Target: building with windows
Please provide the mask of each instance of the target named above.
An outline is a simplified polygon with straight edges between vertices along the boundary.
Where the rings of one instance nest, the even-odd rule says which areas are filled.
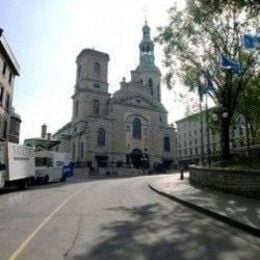
[[[14,86],[15,76],[19,75],[20,68],[18,63],[7,41],[4,36],[2,29],[0,27],[0,141],[4,141],[19,142],[20,127],[21,119],[19,115],[15,113],[12,107],[12,103],[14,90]]]
[[[99,51],[91,49],[85,49],[80,52],[76,59],[77,67],[77,74],[76,78],[75,91],[72,97],[73,101],[73,112],[71,124],[71,149],[74,162],[87,162],[88,165],[94,167],[103,166],[114,162],[131,163],[137,167],[144,163],[152,167],[156,164],[161,163],[168,164],[174,161],[175,156],[176,142],[174,127],[168,125],[167,112],[161,101],[161,74],[159,68],[155,65],[154,44],[151,38],[149,27],[146,22],[142,29],[142,39],[139,45],[140,58],[138,67],[131,72],[131,80],[127,83],[124,77],[120,85],[120,89],[111,96],[108,87],[108,69],[109,55]]]
[[[202,113],[197,113],[184,118],[180,120],[176,121],[177,129],[177,158],[179,163],[184,163],[189,164],[199,162],[203,156],[206,161],[208,157],[207,127],[206,122],[206,112],[202,110]],[[246,131],[245,122],[244,118],[240,114],[236,114],[233,119],[233,123],[230,130],[230,146],[231,152],[235,153],[241,151],[239,150],[245,151],[246,139]],[[220,158],[221,144],[220,130],[217,121],[214,121],[217,115],[214,115],[214,107],[209,110],[209,136],[210,152],[211,158],[217,160]],[[200,123],[202,118],[202,124]]]

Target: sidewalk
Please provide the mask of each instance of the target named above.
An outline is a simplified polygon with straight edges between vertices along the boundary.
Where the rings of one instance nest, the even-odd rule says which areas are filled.
[[[260,200],[249,199],[234,195],[194,187],[189,184],[189,173],[185,173],[185,178],[181,182],[180,178],[180,174],[176,173],[171,175],[166,176],[157,180],[156,179],[151,182],[149,186],[155,191],[186,206],[194,209],[226,223],[241,229],[256,236],[260,237]]]

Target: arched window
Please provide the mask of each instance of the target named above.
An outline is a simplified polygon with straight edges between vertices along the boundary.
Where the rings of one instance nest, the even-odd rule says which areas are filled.
[[[158,83],[157,88],[158,101],[160,101],[160,85]]]
[[[101,67],[99,63],[95,62],[94,67],[94,71],[95,75],[99,77],[101,74]]]
[[[81,77],[81,65],[78,65],[77,78],[80,79]]]
[[[141,135],[142,131],[141,123],[140,119],[136,118],[135,118],[133,122],[133,138],[137,139],[141,139]]]
[[[149,77],[148,84],[150,91],[150,93],[153,97],[153,80],[150,78]]]
[[[164,150],[165,152],[169,152],[170,150],[170,139],[167,135],[165,138],[164,136]]]
[[[73,143],[72,148],[72,156],[74,162],[76,159],[76,147],[75,143]]]
[[[85,143],[81,142],[80,147],[80,158],[83,159],[84,155],[84,144]]]
[[[95,100],[97,99],[93,100],[93,113],[97,115],[98,115],[100,111],[99,106],[99,100]]]
[[[99,128],[97,138],[97,145],[100,146],[104,146],[105,144],[105,130],[103,128]]]
[[[79,103],[80,102],[76,101],[75,106],[75,117],[79,116],[78,115],[79,109]]]

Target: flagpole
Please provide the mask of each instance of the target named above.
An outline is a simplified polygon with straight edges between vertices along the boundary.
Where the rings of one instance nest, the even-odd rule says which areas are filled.
[[[199,106],[200,112],[200,124],[201,128],[200,126],[201,130],[200,128],[201,132],[200,130],[201,134],[201,162],[203,166],[204,162],[204,143],[203,128],[203,121],[202,106],[202,99],[200,98]]]
[[[208,162],[208,166],[212,165],[211,164],[211,157],[210,142],[209,126],[209,120],[208,105],[208,93],[206,93],[206,119],[207,135],[207,150]]]

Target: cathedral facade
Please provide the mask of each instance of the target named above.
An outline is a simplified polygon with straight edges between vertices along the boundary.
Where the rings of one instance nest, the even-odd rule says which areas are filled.
[[[77,74],[76,78],[75,91],[72,97],[73,101],[73,111],[71,125],[72,134],[71,141],[71,149],[74,162],[86,162],[89,167],[104,167],[112,163],[133,164],[136,168],[145,165],[148,169],[159,163],[168,163],[173,162],[175,158],[176,144],[174,128],[168,125],[167,118],[167,112],[161,101],[161,74],[159,68],[155,65],[154,56],[154,44],[151,39],[149,27],[146,22],[142,29],[142,39],[139,45],[140,59],[138,67],[131,72],[131,80],[127,83],[124,78],[120,84],[120,89],[111,96],[108,89],[108,69],[109,55],[105,53],[91,49],[85,49],[81,51],[76,60],[77,66]]]

